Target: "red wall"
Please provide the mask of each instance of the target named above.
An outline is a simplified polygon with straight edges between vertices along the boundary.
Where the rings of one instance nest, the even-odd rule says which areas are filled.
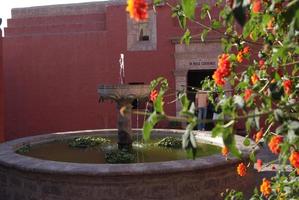
[[[127,51],[127,16],[124,5],[107,6],[106,14],[91,15],[51,17],[18,19],[9,19],[8,27],[5,31],[4,46],[4,53],[5,109],[5,124],[6,138],[11,139],[25,136],[58,131],[62,131],[116,127],[116,103],[107,102],[99,104],[97,90],[98,84],[108,84],[119,83],[119,65],[118,60],[121,52],[125,54],[125,68],[126,82],[143,82],[148,83],[156,77],[161,76],[168,78],[171,87],[170,92],[174,93],[174,77],[173,72],[175,67],[174,46],[169,39],[183,35],[175,19],[171,18],[171,10],[166,6],[157,8],[157,51]],[[173,115],[175,114],[175,103],[167,106],[166,111]],[[65,25],[51,25],[60,21],[69,24]],[[43,25],[34,27],[36,22]],[[167,101],[173,100],[174,96],[165,100]],[[80,25],[72,24],[79,20]],[[143,117],[139,117],[139,122],[143,121]],[[134,127],[136,127],[135,119],[133,119]],[[91,24],[94,20],[96,24]]]
[[[28,34],[28,31],[43,32],[52,31],[48,26],[41,30],[31,28],[38,19],[13,19],[9,21],[4,40],[4,62],[6,94],[6,138],[11,139],[24,136],[59,131],[102,128],[116,128],[116,104],[109,102],[99,104],[97,90],[98,84],[110,84],[119,82],[119,66],[118,59],[121,52],[125,53],[126,82],[143,82],[148,83],[156,77],[162,75],[170,79],[171,86],[174,83],[170,68],[174,68],[173,48],[166,33],[163,37],[158,37],[158,50],[143,52],[126,52],[126,15],[124,6],[112,6],[107,8],[106,17],[106,29],[87,32],[57,34],[59,30],[52,34]],[[13,27],[20,22],[31,25],[28,27]],[[64,17],[60,20],[72,20]],[[54,21],[50,16],[49,21]]]
[[[3,83],[4,85],[3,78],[3,70],[2,53],[2,31],[0,28],[0,142],[4,141],[5,137],[4,139],[4,98]]]

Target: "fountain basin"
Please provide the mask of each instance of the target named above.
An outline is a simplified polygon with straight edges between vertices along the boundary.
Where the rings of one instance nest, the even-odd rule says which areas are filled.
[[[135,99],[139,99],[139,100],[147,98],[150,92],[149,85],[139,84],[118,84],[114,85],[100,85],[98,88],[98,92],[100,96],[100,100],[104,100],[109,99],[117,101],[117,100],[124,99],[129,99],[133,100]]]
[[[44,160],[23,156],[15,153],[15,150],[26,144],[34,145],[68,138],[76,136],[89,135],[102,135],[117,134],[117,130],[106,129],[102,130],[93,130],[56,133],[23,138],[4,143],[0,145],[0,199],[6,200],[15,199],[39,199],[72,200],[131,199],[212,199],[221,199],[220,194],[227,188],[243,189],[247,191],[255,185],[254,171],[249,171],[247,177],[238,177],[235,171],[236,165],[239,161],[234,158],[227,161],[222,155],[218,154],[193,160],[184,160],[150,163],[122,164],[84,164],[60,162]],[[198,132],[195,139],[222,146],[221,138],[211,138],[208,132]],[[154,130],[152,134],[175,135],[182,134],[184,130]],[[242,146],[242,137],[237,136],[237,144],[244,153],[246,160],[250,147]]]

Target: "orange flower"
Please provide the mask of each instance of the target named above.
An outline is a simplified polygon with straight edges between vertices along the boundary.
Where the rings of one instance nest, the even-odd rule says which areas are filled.
[[[252,12],[255,13],[259,13],[261,11],[262,5],[262,1],[260,0],[253,0],[252,8]]]
[[[289,160],[291,164],[295,169],[296,167],[298,171],[299,167],[299,151],[293,151],[290,156],[289,159]]]
[[[237,55],[237,61],[240,63],[244,62],[243,61],[243,52],[241,51],[239,51]]]
[[[213,75],[212,77],[215,81],[215,83],[219,86],[223,86],[225,83],[224,77],[223,79],[221,72],[220,74],[219,71],[216,70]]]
[[[258,143],[259,141],[263,136],[263,131],[261,130],[257,132],[255,136],[255,142]]]
[[[262,194],[266,197],[268,197],[271,193],[272,189],[271,188],[271,182],[265,178],[264,178],[261,187],[260,185],[260,190]]]
[[[129,12],[131,18],[135,19],[137,21],[142,21],[147,19],[148,17],[148,11],[147,13],[148,6],[146,0],[128,0],[127,3],[126,11]]]
[[[244,98],[246,102],[249,100],[252,94],[252,90],[250,89],[246,89],[244,93]]]
[[[262,58],[260,61],[259,59],[259,67],[261,70],[265,69],[265,62]]]
[[[284,90],[287,95],[291,94],[292,85],[292,81],[290,80],[284,80],[283,83]]]
[[[263,162],[261,159],[257,159],[256,166],[256,167],[258,171],[259,172],[260,172],[262,168]]]
[[[269,19],[269,22],[267,24],[267,29],[273,29],[274,19],[273,17],[270,21]]]
[[[259,77],[255,74],[254,73],[251,77],[252,84],[254,85],[259,81]]]
[[[227,54],[223,54],[219,57],[218,62],[218,67],[212,76],[215,82],[218,86],[222,86],[226,83],[225,82],[224,78],[230,75],[231,71],[231,64],[229,60],[229,55]]]
[[[223,156],[227,156],[229,152],[228,148],[225,146],[224,146],[221,151],[221,152]]]
[[[150,99],[153,103],[155,101],[158,95],[158,94],[157,90],[152,90],[150,94]]]
[[[269,148],[270,149],[272,153],[277,154],[279,154],[281,149],[280,146],[280,145],[283,141],[283,137],[281,136],[273,136],[268,144]]]
[[[237,171],[238,175],[243,177],[244,176],[246,175],[247,169],[244,163],[243,162],[241,163],[237,166]]]
[[[250,48],[251,47],[247,46],[245,47],[244,47],[243,51],[242,49],[243,54],[248,54],[250,52]]]

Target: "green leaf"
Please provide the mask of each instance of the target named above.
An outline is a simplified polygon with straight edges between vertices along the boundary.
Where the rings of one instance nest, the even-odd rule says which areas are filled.
[[[192,147],[193,148],[197,148],[197,143],[194,135],[191,131],[190,136],[190,140]]]
[[[253,41],[257,41],[259,38],[260,28],[259,27],[255,27],[251,33],[251,37]]]
[[[187,20],[185,16],[178,16],[179,24],[182,29],[185,29],[186,27],[186,22]]]
[[[297,11],[298,13],[299,4],[299,0],[292,0],[294,1],[290,1],[286,7],[286,11],[283,16],[286,21],[287,24],[290,24],[291,22],[292,21],[298,17],[297,15],[296,17]]]
[[[239,95],[235,95],[233,99],[234,100],[234,104],[236,104],[239,109],[242,109],[244,106],[244,99]]]
[[[226,128],[225,130],[224,128],[223,137],[223,141],[226,147],[228,147],[230,152],[236,157],[240,159],[241,159],[241,153],[236,146],[236,143],[234,135],[231,128]]]
[[[207,15],[209,10],[210,10],[210,8],[209,4],[205,3],[203,3],[201,10],[200,17],[201,19],[205,19],[206,15]]]
[[[217,29],[221,28],[221,23],[219,21],[215,20],[213,20],[211,24],[212,29]]]
[[[146,142],[150,139],[150,135],[152,130],[154,127],[160,120],[164,119],[164,116],[162,115],[157,114],[157,113],[155,110],[148,118],[144,123],[143,128],[143,138],[145,142],[146,140]]]
[[[182,136],[182,147],[183,149],[187,149],[189,145],[190,139],[190,133],[191,135],[190,130],[188,130],[186,129],[184,134]]]
[[[274,116],[276,121],[282,121],[284,117],[283,111],[280,109],[275,109],[274,112]]]
[[[236,86],[236,90],[243,90],[247,88],[248,87],[248,83],[246,82],[242,82],[238,83],[238,85]]]
[[[210,30],[208,29],[204,29],[201,34],[201,41],[204,42],[206,37]]]
[[[262,24],[264,28],[266,28],[269,21],[271,20],[272,16],[268,14],[263,14],[262,19]]]
[[[198,149],[189,148],[187,149],[186,150],[187,154],[187,158],[195,160],[194,159],[196,158],[197,150]]]
[[[195,137],[192,132],[193,129],[196,124],[197,123],[189,123],[187,127],[184,134],[182,136],[182,145],[183,149],[185,149],[187,153],[188,158],[192,158],[195,159],[197,151],[197,143]]]
[[[224,129],[222,125],[218,124],[213,128],[212,133],[212,137],[216,137],[222,134],[223,130]]]
[[[184,12],[186,17],[190,19],[194,19],[195,10],[197,2],[196,0],[181,0],[181,2],[182,8]]]
[[[275,132],[278,134],[285,134],[283,133],[287,132],[285,125],[283,124],[284,125],[280,125],[280,126],[276,128]]]
[[[248,21],[245,25],[243,29],[243,37],[246,38],[249,36],[252,31],[254,27],[252,21],[250,21],[252,20]]]
[[[297,121],[289,121],[288,124],[288,128],[292,130],[298,130],[299,128],[299,122]]]
[[[181,39],[180,43],[186,42],[184,43],[188,45],[190,44],[191,37],[192,39],[191,32],[188,30],[190,29],[187,29]]]
[[[250,160],[255,163],[256,161],[256,159],[255,152],[251,152],[249,155]]]
[[[165,0],[155,0],[153,1],[154,5],[159,5],[165,2],[163,1]]]
[[[243,142],[244,147],[245,146],[249,146],[250,144],[250,139],[247,137],[246,136]]]
[[[182,108],[181,112],[187,112],[189,109],[190,101],[189,101],[187,96],[186,93],[182,93],[178,95],[180,96],[179,97],[181,104]]]
[[[288,132],[287,136],[288,140],[289,143],[294,144],[298,143],[299,141],[299,136],[295,134],[295,131],[291,129],[289,129]]]
[[[154,107],[156,112],[162,114],[164,114],[163,106],[164,104],[163,99],[163,95],[161,93],[161,89],[155,101],[154,102]]]
[[[202,6],[202,10],[206,10],[204,11],[210,10],[210,5],[206,3],[203,3]]]

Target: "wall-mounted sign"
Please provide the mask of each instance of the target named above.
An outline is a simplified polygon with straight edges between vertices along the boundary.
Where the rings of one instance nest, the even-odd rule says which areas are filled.
[[[193,61],[189,62],[189,65],[192,66],[202,66],[207,65],[212,66],[210,65],[215,66],[216,66],[216,62],[214,61]]]

